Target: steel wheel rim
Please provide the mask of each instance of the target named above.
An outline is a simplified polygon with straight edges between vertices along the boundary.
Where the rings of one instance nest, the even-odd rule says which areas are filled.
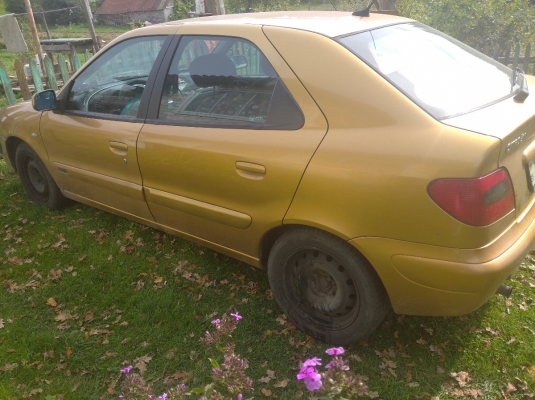
[[[45,202],[48,198],[48,186],[45,174],[42,167],[38,161],[32,157],[27,157],[25,161],[25,174],[28,179],[29,184],[29,188],[34,195],[41,201]]]
[[[360,306],[360,298],[357,285],[353,277],[344,265],[331,255],[318,249],[307,248],[297,250],[287,257],[286,264],[286,285],[290,295],[300,306],[304,307],[305,316],[315,324],[333,329],[342,329],[350,325],[358,317]]]

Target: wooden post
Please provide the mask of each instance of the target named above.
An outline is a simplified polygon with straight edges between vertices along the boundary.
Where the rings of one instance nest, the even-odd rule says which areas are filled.
[[[40,63],[44,75],[44,65],[43,56],[38,35],[37,29],[35,23],[33,12],[30,2],[30,0],[24,0],[26,8],[34,42]]]
[[[204,0],[205,10],[206,13],[214,15],[225,15],[225,13],[224,0]],[[251,11],[246,11],[249,12]]]
[[[379,10],[397,10],[396,1],[397,0],[378,0],[379,6]]]
[[[27,79],[24,72],[24,67],[22,63],[19,59],[16,59],[14,65],[19,83],[23,99],[27,100],[31,99],[31,92],[30,92],[28,84]]]
[[[514,51],[513,66],[513,70],[516,70],[517,66],[518,68],[518,63],[520,51],[520,46],[518,43],[515,47]]]
[[[89,5],[88,0],[82,0],[83,6],[91,36],[93,40],[94,53],[95,53],[100,50],[100,43],[96,34],[93,23],[91,10]]]
[[[41,6],[41,13],[40,13],[43,19],[43,24],[47,34],[47,38],[50,39],[51,39],[51,37],[49,29],[47,23],[45,14],[43,9]]]
[[[529,62],[531,49],[531,45],[529,42],[525,50],[524,57],[523,70],[525,74],[529,74],[528,72],[529,66]]]

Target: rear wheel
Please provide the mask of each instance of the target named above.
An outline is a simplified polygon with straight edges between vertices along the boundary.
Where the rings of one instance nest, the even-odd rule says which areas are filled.
[[[325,232],[310,228],[302,228],[285,233],[277,240],[270,253],[268,261],[268,277],[275,298],[286,315],[300,328],[312,337],[328,343],[344,345],[356,342],[366,337],[375,330],[385,317],[390,307],[388,297],[380,279],[366,259],[348,243]]]
[[[16,153],[16,167],[23,186],[31,200],[52,210],[58,209],[64,206],[68,201],[63,195],[50,174],[39,157],[31,147],[22,142],[17,148]]]

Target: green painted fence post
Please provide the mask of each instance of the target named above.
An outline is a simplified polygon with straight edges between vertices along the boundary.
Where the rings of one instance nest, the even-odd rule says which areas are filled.
[[[79,53],[74,53],[73,57],[74,69],[75,72],[79,70],[81,67],[81,63],[80,58],[78,54]]]
[[[58,90],[59,88],[56,80],[55,73],[52,60],[50,58],[46,53],[43,58],[44,63],[48,81],[48,88],[54,90]]]
[[[43,91],[44,89],[40,75],[39,70],[39,69],[36,64],[35,60],[32,56],[29,63],[33,81],[34,83],[36,93],[37,92]]]
[[[65,58],[60,52],[58,55],[58,62],[60,70],[61,77],[64,85],[65,84],[66,84],[70,76],[68,70],[66,63]]]
[[[9,105],[17,103],[16,102],[16,101],[7,72],[3,63],[0,60],[0,79],[2,83],[5,95]]]
[[[85,58],[85,63],[87,63],[91,57],[91,55],[87,49],[86,48],[84,56]]]

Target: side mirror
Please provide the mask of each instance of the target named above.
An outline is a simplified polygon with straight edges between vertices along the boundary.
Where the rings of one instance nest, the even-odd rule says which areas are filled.
[[[55,109],[57,106],[57,100],[56,95],[54,90],[47,90],[36,93],[32,99],[32,104],[33,108],[37,111],[42,111]]]

